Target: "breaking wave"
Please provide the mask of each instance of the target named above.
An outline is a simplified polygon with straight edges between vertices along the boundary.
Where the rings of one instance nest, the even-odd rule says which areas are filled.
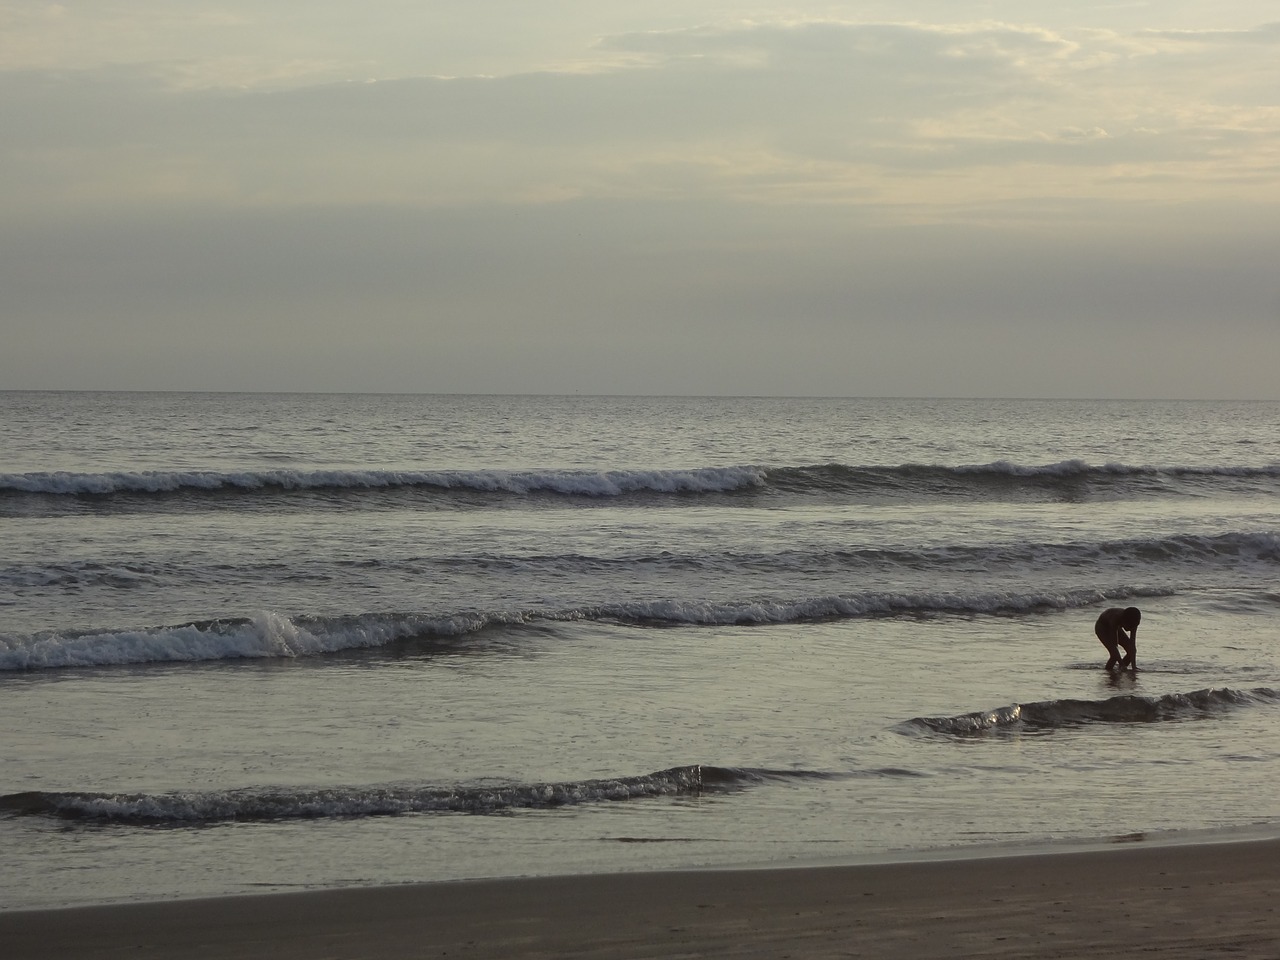
[[[1218,714],[1236,708],[1267,704],[1280,704],[1280,691],[1269,688],[1238,690],[1227,688],[1208,688],[1187,693],[1173,693],[1151,697],[1125,695],[1097,700],[1063,699],[1012,705],[953,716],[914,718],[903,725],[904,729],[955,736],[967,736],[1022,729],[1033,730],[1051,730],[1073,728],[1094,724],[1126,724],[1197,719]]]
[[[956,498],[1068,500],[1141,496],[1202,495],[1207,492],[1275,490],[1280,486],[1280,465],[1214,467],[1099,465],[1074,460],[1044,465],[1027,465],[1005,462],[954,466],[911,464],[892,466],[859,466],[834,463],[798,466],[749,465],[647,470],[297,470],[0,473],[0,503],[8,510],[22,510],[21,500],[124,500],[137,509],[182,498],[232,497],[252,506],[254,499],[320,494],[343,500],[395,493],[431,499],[445,505],[470,503],[474,498],[608,498],[724,495],[751,492],[767,495],[856,499]]]
[[[773,780],[822,778],[828,775],[809,771],[782,771],[687,765],[638,776],[533,784],[394,785],[310,788],[263,788],[157,793],[73,792],[26,792],[0,796],[0,811],[15,815],[40,815],[54,818],[118,823],[195,825],[232,821],[265,821],[295,819],[343,818],[440,813],[491,814],[663,797],[685,797],[729,793]]]
[[[1168,590],[1142,588],[1107,590],[1086,589],[1056,593],[904,593],[876,592],[797,599],[726,602],[662,600],[629,602],[553,610],[462,612],[441,616],[419,613],[290,618],[274,613],[138,629],[42,633],[30,636],[0,636],[0,672],[154,663],[302,657],[381,647],[400,641],[453,641],[491,629],[516,629],[559,622],[597,622],[643,626],[709,626],[781,624],[870,617],[909,617],[994,615],[1003,616],[1087,607],[1101,602],[1170,595]]]

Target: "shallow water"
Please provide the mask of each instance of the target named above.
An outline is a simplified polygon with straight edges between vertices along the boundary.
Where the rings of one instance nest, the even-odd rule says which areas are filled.
[[[0,725],[6,735],[0,825],[7,853],[0,905],[13,907],[471,877],[774,862],[1250,826],[1280,821],[1280,667],[1276,652],[1280,409],[1277,405],[1000,402],[0,394],[0,519],[7,547],[0,574]],[[1111,604],[1142,607],[1138,672],[1109,675],[1091,625]]]

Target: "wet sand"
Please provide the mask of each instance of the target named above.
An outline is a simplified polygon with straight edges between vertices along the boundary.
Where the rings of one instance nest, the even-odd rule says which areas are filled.
[[[0,913],[0,952],[9,960],[33,958],[272,958],[278,960],[333,958],[488,957],[690,957],[1047,958],[1158,956],[1163,960],[1280,957],[1280,840],[1167,846],[1120,844],[1098,851],[874,865],[699,871],[477,881]]]

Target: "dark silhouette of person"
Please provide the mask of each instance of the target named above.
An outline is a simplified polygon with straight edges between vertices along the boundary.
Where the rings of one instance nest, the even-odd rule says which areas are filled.
[[[1141,620],[1140,610],[1134,606],[1126,608],[1108,608],[1102,612],[1095,623],[1095,634],[1107,649],[1110,655],[1105,668],[1110,670],[1118,664],[1121,670],[1127,667],[1136,668],[1136,632]],[[1120,649],[1124,650],[1123,659],[1120,654]]]

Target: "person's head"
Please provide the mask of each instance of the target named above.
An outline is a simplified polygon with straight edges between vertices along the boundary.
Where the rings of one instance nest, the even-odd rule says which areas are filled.
[[[1135,607],[1128,607],[1123,612],[1120,623],[1125,629],[1132,631],[1141,623],[1141,614],[1139,609]]]

